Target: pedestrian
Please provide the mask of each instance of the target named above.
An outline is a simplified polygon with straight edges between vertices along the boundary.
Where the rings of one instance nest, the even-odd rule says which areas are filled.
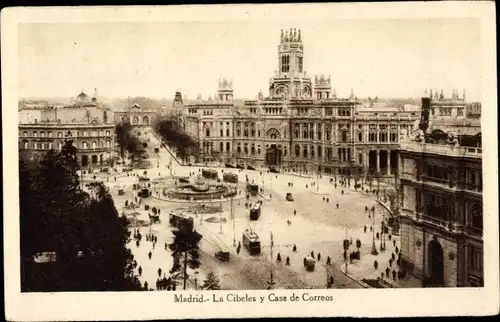
[[[378,262],[376,259],[374,262],[374,267],[376,271],[378,268]]]
[[[331,264],[331,260],[330,256],[327,256],[326,265],[330,265]]]
[[[311,254],[310,254],[312,258],[315,258],[314,251],[311,251]]]
[[[373,229],[371,225],[370,227],[370,231],[371,233]]]
[[[168,246],[167,243],[167,242],[165,242],[164,247],[166,251]]]
[[[281,256],[279,252],[277,255],[277,262],[281,262]]]
[[[146,280],[144,283],[144,289],[147,290],[148,290],[148,284]]]
[[[288,255],[286,258],[286,266],[290,266],[290,258]]]
[[[388,236],[389,242],[392,238],[392,235],[390,233]]]
[[[379,239],[380,235],[379,236],[379,232],[376,233],[376,238]]]
[[[397,245],[395,248],[395,253],[398,254],[399,253],[399,249]]]
[[[162,271],[160,267],[158,270],[158,276],[161,277],[161,273]]]
[[[384,275],[389,276],[390,271],[389,267],[386,267],[385,272],[386,274]]]
[[[321,254],[319,252],[317,256],[317,261],[319,262],[321,258]]]
[[[139,240],[136,240],[136,246],[139,247],[140,245],[140,244]]]
[[[297,247],[294,243],[293,248],[293,252],[297,252]]]
[[[365,212],[368,212],[368,208],[369,207],[365,206]]]
[[[241,248],[241,247],[242,246],[238,245],[236,250],[237,254],[238,255],[239,255]]]
[[[366,233],[367,229],[366,224],[364,227],[364,233]]]
[[[154,241],[153,243],[153,251],[155,248],[156,243]]]
[[[394,262],[395,259],[395,254],[393,253],[391,253],[391,257]]]
[[[396,246],[396,240],[393,240],[393,245]]]
[[[294,215],[296,215],[297,211],[295,209],[294,211]]]
[[[151,250],[150,252],[149,250],[148,256],[151,261],[152,254]]]
[[[333,286],[334,282],[334,280],[333,276],[330,276],[329,281],[330,286]]]
[[[337,209],[339,209],[339,203],[337,203],[336,206]]]
[[[344,190],[343,191],[342,189],[341,194],[344,195]]]
[[[396,271],[394,270],[392,272],[394,282],[396,279]]]
[[[326,202],[329,203],[329,198],[328,199],[327,197]]]
[[[139,276],[142,276],[142,268],[140,265],[138,269]]]
[[[389,258],[389,263],[390,267],[392,267],[392,263],[393,263],[392,257],[390,260]]]
[[[305,267],[306,265],[306,259],[304,256],[303,263]]]
[[[401,270],[398,270],[397,274],[398,280],[401,280]]]

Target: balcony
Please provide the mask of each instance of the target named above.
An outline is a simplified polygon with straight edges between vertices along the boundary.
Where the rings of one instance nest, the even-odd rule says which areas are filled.
[[[410,142],[405,142],[400,144],[400,149],[413,152],[424,153],[429,153],[442,155],[446,155],[458,157],[469,157],[482,158],[482,149],[480,148],[456,146],[435,144],[426,143]]]

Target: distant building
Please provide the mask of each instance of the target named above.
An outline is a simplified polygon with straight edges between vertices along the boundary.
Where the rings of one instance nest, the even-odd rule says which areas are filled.
[[[412,274],[423,281],[429,286],[455,287],[484,285],[483,250],[482,152],[481,148],[480,121],[477,117],[467,118],[467,110],[472,106],[456,101],[445,101],[441,98],[437,103],[427,97],[423,99],[421,129],[412,140],[401,144],[399,180],[402,201],[400,218],[401,248],[402,265]],[[463,119],[457,118],[459,123],[465,121],[466,126],[459,131],[459,127],[451,121],[456,114],[457,109],[462,109]],[[435,124],[447,119],[452,126],[444,131],[436,129]],[[448,109],[442,116],[441,111],[427,118],[428,107],[435,110],[451,108],[451,117]],[[433,124],[431,132],[426,134],[429,124]]]
[[[126,109],[115,111],[114,116],[114,123],[126,122],[130,122],[131,125],[135,127],[145,127],[153,125],[156,119],[158,114],[156,110],[148,108],[141,107],[138,103],[134,103]]]
[[[387,106],[375,101],[369,106],[362,106],[352,89],[348,98],[340,98],[332,87],[331,79],[322,75],[310,77],[304,69],[304,48],[301,31],[291,30],[281,33],[277,54],[278,68],[268,85],[269,94],[266,98],[261,91],[255,100],[247,100],[240,104],[234,100],[232,80],[221,79],[215,96],[203,101],[199,95],[197,102],[187,102],[177,98],[175,111],[182,105],[182,125],[186,133],[199,143],[202,162],[215,161],[254,167],[263,166],[306,171],[320,171],[324,173],[335,173],[357,169],[368,169],[383,175],[391,175],[398,168],[396,151],[399,146],[399,135],[401,131],[410,132],[419,117],[419,110]]]
[[[114,150],[114,134],[113,113],[99,104],[96,96],[90,98],[82,91],[70,105],[50,105],[36,106],[24,105],[19,110],[19,134],[18,138],[19,144],[19,150],[22,155],[32,160],[39,160],[48,150],[61,150],[65,140],[72,140],[74,145],[77,149],[78,160],[82,167],[96,167],[111,164]]]

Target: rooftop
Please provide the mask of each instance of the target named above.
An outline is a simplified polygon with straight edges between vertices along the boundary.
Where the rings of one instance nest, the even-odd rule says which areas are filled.
[[[446,155],[456,157],[468,157],[482,159],[482,149],[480,148],[460,146],[447,145],[426,143],[412,142],[401,143],[400,149],[406,151],[431,154]]]

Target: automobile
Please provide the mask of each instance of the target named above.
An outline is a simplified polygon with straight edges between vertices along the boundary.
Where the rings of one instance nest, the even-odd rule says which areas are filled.
[[[119,189],[118,192],[119,195],[124,195],[125,193],[126,192],[122,189]]]
[[[277,168],[273,167],[270,167],[269,170],[271,173],[280,173],[280,172]]]
[[[229,252],[219,251],[215,253],[215,256],[218,260],[228,262],[230,258],[230,254]]]
[[[287,193],[286,196],[286,200],[289,201],[294,201],[294,197],[293,199],[292,193]]]

